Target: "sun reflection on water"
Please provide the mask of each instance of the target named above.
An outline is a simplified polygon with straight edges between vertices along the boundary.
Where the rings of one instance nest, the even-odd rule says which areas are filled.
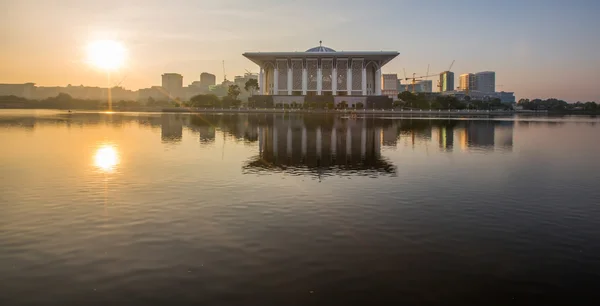
[[[94,165],[102,171],[107,172],[112,172],[119,163],[119,157],[117,149],[112,145],[101,145],[96,151],[94,158]]]

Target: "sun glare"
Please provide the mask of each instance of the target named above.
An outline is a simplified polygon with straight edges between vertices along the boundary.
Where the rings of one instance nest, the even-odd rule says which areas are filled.
[[[111,172],[114,168],[119,162],[119,158],[118,153],[114,146],[110,145],[105,145],[98,148],[94,157],[94,165],[101,170],[105,172]]]
[[[89,44],[87,48],[87,55],[89,63],[101,69],[108,70],[115,70],[123,66],[126,58],[126,48],[119,42],[111,40],[98,40],[100,41],[95,41]]]

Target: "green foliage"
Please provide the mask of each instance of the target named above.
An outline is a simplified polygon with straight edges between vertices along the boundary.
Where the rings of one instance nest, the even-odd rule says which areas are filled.
[[[576,104],[571,106],[566,102],[562,100],[552,98],[547,100],[535,99],[530,101],[529,99],[521,99],[518,101],[518,105],[523,107],[523,109],[528,110],[563,110],[575,107],[577,107]]]
[[[236,101],[241,92],[239,86],[234,84],[235,85],[229,85],[227,96],[234,99]]]
[[[205,108],[210,107],[219,107],[221,106],[221,102],[217,96],[213,94],[201,94],[195,96],[191,98],[189,104],[193,107],[201,107]]]
[[[343,101],[339,103],[337,107],[339,109],[347,109],[348,107],[348,105],[346,101]]]
[[[258,80],[254,79],[249,79],[245,84],[244,89],[249,92],[250,92],[252,96],[255,90],[259,90],[259,87]]]
[[[355,108],[358,109],[364,109],[364,104],[361,102],[359,102],[355,104]]]
[[[455,97],[453,96],[441,95],[436,97],[434,101],[432,101],[431,105],[431,109],[462,109],[466,108],[466,104],[461,102]]]
[[[398,99],[408,103],[409,102],[415,101],[417,100],[417,96],[414,94],[408,91],[404,91],[404,92],[398,94]]]

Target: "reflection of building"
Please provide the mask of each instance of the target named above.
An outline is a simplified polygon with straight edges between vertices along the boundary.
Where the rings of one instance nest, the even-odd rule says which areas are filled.
[[[175,114],[161,114],[161,138],[163,142],[181,142],[182,138],[183,123],[179,115]]]
[[[496,123],[495,128],[494,142],[495,148],[503,150],[507,149],[512,150],[513,144],[513,137],[514,121],[502,121]]]
[[[397,130],[395,125],[392,125],[382,130],[382,134],[381,136],[382,140],[382,144],[385,146],[395,147],[397,144],[398,135]]]
[[[469,121],[467,124],[467,133],[469,146],[480,147],[494,147],[494,134],[495,130],[494,127],[495,125],[493,121]]]
[[[382,129],[368,125],[367,120],[359,119],[354,120],[337,118],[333,122],[316,126],[304,124],[302,117],[295,119],[286,119],[276,116],[272,126],[258,128],[259,156],[247,163],[245,167],[246,170],[267,170],[303,172],[307,171],[325,173],[329,172],[364,171],[370,171],[378,173],[395,173],[395,167],[381,158],[381,139]]]
[[[438,131],[439,144],[439,148],[446,151],[452,151],[452,150],[454,143],[454,127],[449,125],[450,126],[439,126]]]

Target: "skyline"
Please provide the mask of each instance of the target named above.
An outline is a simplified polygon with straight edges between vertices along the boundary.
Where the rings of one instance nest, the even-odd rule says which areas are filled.
[[[257,74],[259,68],[241,55],[245,52],[268,51],[303,51],[320,43],[336,50],[400,51],[400,56],[383,68],[383,73],[396,73],[402,78],[404,68],[408,76],[425,74],[430,63],[430,74],[446,71],[452,60],[456,60],[453,69],[456,84],[461,73],[496,70],[498,91],[514,91],[517,98],[557,98],[569,101],[600,101],[600,94],[594,82],[600,77],[600,59],[594,52],[600,45],[600,40],[594,31],[600,24],[593,15],[600,10],[600,4],[593,1],[580,1],[569,3],[543,1],[487,3],[473,1],[439,2],[427,7],[406,1],[375,1],[345,5],[338,1],[326,2],[304,1],[302,5],[282,1],[258,0],[251,3],[235,1],[170,1],[166,7],[162,1],[130,1],[126,4],[111,0],[100,3],[68,0],[55,5],[44,1],[26,0],[17,2],[0,0],[6,9],[0,12],[0,22],[5,45],[0,51],[0,83],[17,83],[34,82],[40,86],[84,85],[105,87],[121,81],[123,87],[134,90],[160,84],[160,75],[168,71],[184,75],[184,86],[199,79],[202,72],[216,74],[218,83],[223,80],[222,63],[224,59],[229,81],[247,69]],[[123,68],[112,73],[112,81],[108,85],[106,73],[85,63],[85,48],[89,43],[101,39],[112,39],[122,42],[127,49],[128,57]]]

